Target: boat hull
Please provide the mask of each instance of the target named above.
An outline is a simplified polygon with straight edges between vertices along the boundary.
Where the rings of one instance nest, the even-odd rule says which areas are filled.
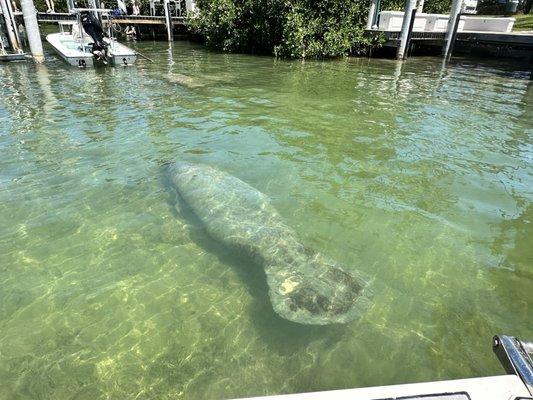
[[[109,51],[111,58],[111,64],[115,66],[128,66],[133,65],[136,61],[137,57],[137,53],[129,48],[115,41],[110,47]]]

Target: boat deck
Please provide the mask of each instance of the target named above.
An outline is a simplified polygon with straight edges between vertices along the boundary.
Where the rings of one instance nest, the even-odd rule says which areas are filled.
[[[285,395],[249,398],[244,400],[323,400],[327,399],[344,400],[391,400],[395,399],[410,400],[506,400],[520,398],[529,399],[531,396],[520,378],[514,374],[499,376],[421,383],[341,390]]]

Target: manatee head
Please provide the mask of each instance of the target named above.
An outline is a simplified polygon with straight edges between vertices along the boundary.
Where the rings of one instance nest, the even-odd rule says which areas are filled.
[[[359,317],[370,306],[368,284],[360,277],[345,271],[341,267],[316,260],[309,263],[307,268],[300,268],[292,273],[289,271],[279,270],[271,274],[267,273],[270,289],[270,298],[276,312],[284,318],[297,323],[322,325],[349,322]]]
[[[214,174],[219,173],[210,167],[199,164],[195,164],[184,161],[178,161],[167,164],[167,169],[168,177],[180,194],[184,189],[187,193],[189,186],[205,186]]]
[[[168,164],[167,165],[167,170],[171,178],[179,176],[185,174],[191,173],[198,169],[198,165],[193,164],[185,161],[176,161]]]

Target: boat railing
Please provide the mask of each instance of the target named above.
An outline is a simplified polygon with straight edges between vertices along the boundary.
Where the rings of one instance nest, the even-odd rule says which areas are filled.
[[[529,354],[533,352],[533,343],[529,342],[523,341],[515,337],[503,335],[496,335],[493,339],[493,350],[508,373],[516,375],[521,379],[532,396],[533,394],[533,362]]]

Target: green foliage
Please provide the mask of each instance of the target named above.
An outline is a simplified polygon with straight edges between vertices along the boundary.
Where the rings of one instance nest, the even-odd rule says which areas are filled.
[[[504,14],[506,8],[506,4],[502,3],[498,0],[480,0],[477,9],[479,14],[491,15],[495,15]]]
[[[451,6],[451,0],[426,0],[424,3],[423,12],[428,13],[432,13],[445,14],[449,13]],[[405,2],[404,0],[382,0],[382,10],[391,10],[402,11],[404,10]]]
[[[332,57],[350,54],[360,54],[366,52],[371,43],[369,38],[363,33],[368,11],[365,0],[323,0],[319,1],[307,0],[293,0],[289,5],[285,19],[282,42],[274,47],[274,54],[284,57]]]
[[[283,18],[281,18],[285,13],[286,1],[282,0],[198,0],[197,5],[201,11],[198,16],[190,19],[190,26],[194,32],[198,33],[204,37],[208,46],[222,51],[237,52],[265,53],[281,40]]]
[[[369,2],[365,0],[199,0],[197,4],[200,11],[198,15],[190,20],[191,29],[204,37],[207,45],[213,48],[226,51],[274,54],[281,57],[302,58],[332,57],[348,54],[360,54],[366,52],[375,42],[364,34],[364,30]]]
[[[54,7],[56,12],[66,12],[68,8],[67,9],[67,5],[66,0],[54,0]],[[46,12],[47,10],[47,6],[45,0],[34,0],[34,4],[36,8],[39,12]],[[20,1],[16,0],[19,9],[20,11]]]
[[[516,21],[514,26],[514,30],[519,31],[533,31],[533,14],[529,14],[527,15],[521,14],[523,15],[515,15]]]
[[[427,13],[448,14],[450,12],[451,6],[451,0],[426,0],[424,4],[424,12]]]
[[[382,0],[381,3],[381,10],[399,11],[403,11],[405,6],[405,0]]]

